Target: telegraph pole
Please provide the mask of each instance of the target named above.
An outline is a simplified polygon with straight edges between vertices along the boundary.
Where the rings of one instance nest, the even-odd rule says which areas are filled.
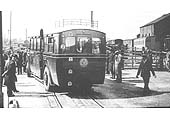
[[[94,26],[93,15],[93,11],[91,11],[91,28],[95,27]]]
[[[2,85],[2,75],[1,77],[2,73],[2,46],[3,48],[2,42],[3,44],[2,39],[2,11],[0,11],[0,108],[1,108],[5,107],[3,106],[4,102],[3,104],[3,98]]]
[[[10,50],[12,46],[11,43],[11,30],[12,22],[11,24],[12,20],[12,12],[10,10]]]
[[[26,41],[27,39],[27,27],[26,29]]]

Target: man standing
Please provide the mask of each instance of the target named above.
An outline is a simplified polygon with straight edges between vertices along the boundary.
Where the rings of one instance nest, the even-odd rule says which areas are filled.
[[[5,63],[8,58],[6,54],[5,54],[3,50],[2,52],[1,65],[1,71],[2,75],[4,72]],[[1,81],[1,85],[3,85],[3,78]]]
[[[12,91],[17,92],[19,91],[16,90],[15,83],[17,81],[16,72],[16,68],[14,59],[15,59],[13,55],[11,54],[9,57],[9,59],[6,63],[5,67],[5,71],[2,76],[3,77],[5,77],[5,80],[4,85],[8,86],[7,87],[7,91],[8,97],[12,97],[15,96]]]
[[[22,52],[18,52],[18,60],[17,64],[18,68],[18,75],[21,74],[22,74],[22,65],[23,61],[22,56]]]
[[[106,60],[106,74],[110,74],[109,67],[109,57],[110,51],[108,49],[106,52],[107,57]]]
[[[23,52],[23,70],[26,74],[26,68],[27,62],[26,58],[27,52],[25,52],[27,51]]]
[[[149,85],[150,75],[151,77],[150,72],[150,70],[155,78],[156,78],[155,72],[154,71],[152,67],[152,62],[145,53],[144,55],[143,53],[142,57],[143,57],[139,67],[138,70],[136,77],[137,79],[139,75],[141,72],[141,77],[143,78],[144,84],[144,89],[143,94],[146,95],[150,93]]]
[[[115,54],[115,58],[114,56],[115,60],[115,72],[116,78],[116,82],[121,83],[122,81],[122,56],[120,51],[116,51]]]
[[[108,62],[109,60],[109,67],[108,65],[109,69],[110,73],[111,72],[112,77],[110,78],[114,79],[115,77],[115,64],[114,66],[115,62],[114,55],[114,51],[112,51],[109,55],[108,60],[109,58]]]

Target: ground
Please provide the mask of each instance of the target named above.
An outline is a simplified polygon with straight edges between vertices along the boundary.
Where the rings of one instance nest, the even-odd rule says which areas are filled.
[[[146,107],[152,108],[152,107],[170,107],[170,72],[166,72],[166,71],[156,71],[157,78],[151,77],[149,86],[150,86],[151,94],[147,95],[147,96],[143,95],[143,86],[144,86],[143,81],[141,77],[140,78],[136,78],[137,69],[127,69],[122,71],[123,72],[123,80],[122,80],[122,83],[118,83],[113,79],[110,78],[111,76],[106,74],[104,84],[97,84],[92,86],[91,92],[89,92],[89,94],[86,94],[86,96],[83,95],[73,96],[65,93],[59,94],[58,93],[55,93],[56,96],[55,97],[53,97],[53,94],[49,92],[47,92],[44,89],[43,85],[34,78],[29,78],[26,76],[26,74],[23,75],[19,75],[17,77],[18,78],[18,82],[16,84],[17,85],[17,88],[20,92],[19,93],[15,93],[15,97],[11,97],[9,98],[6,96],[6,87],[3,87],[3,92],[4,92],[4,104],[5,104],[5,107],[8,107],[8,103],[10,100],[15,99],[18,100],[21,108],[51,108],[51,107],[60,107],[61,105],[62,107],[87,107],[92,108],[92,107],[104,107],[104,108],[145,108]],[[60,101],[60,104],[57,103],[57,100]],[[57,97],[57,100],[54,98]]]

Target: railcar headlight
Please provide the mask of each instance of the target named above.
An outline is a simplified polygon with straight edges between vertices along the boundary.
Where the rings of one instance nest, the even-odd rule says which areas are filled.
[[[65,44],[61,44],[60,48],[64,50],[66,48]]]
[[[68,71],[68,74],[72,74],[73,72],[72,68],[71,70],[70,68]]]
[[[88,64],[88,60],[86,58],[82,58],[79,63],[80,63],[81,68],[82,67],[86,67]]]
[[[72,82],[70,80],[68,83],[68,86],[72,86]]]

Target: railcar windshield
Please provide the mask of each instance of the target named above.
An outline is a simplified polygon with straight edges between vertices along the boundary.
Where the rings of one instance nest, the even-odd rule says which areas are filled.
[[[63,53],[68,54],[74,53],[81,54],[100,54],[102,50],[100,49],[102,49],[101,46],[101,39],[96,37],[94,38],[86,37],[82,36],[84,37],[79,36],[81,37],[76,37],[72,36],[74,37],[65,37],[63,40],[63,44],[66,46],[64,47],[65,49],[63,52]]]
[[[64,43],[65,41],[65,50],[66,48],[65,53],[75,53],[75,49],[76,41],[75,37],[66,37]]]

